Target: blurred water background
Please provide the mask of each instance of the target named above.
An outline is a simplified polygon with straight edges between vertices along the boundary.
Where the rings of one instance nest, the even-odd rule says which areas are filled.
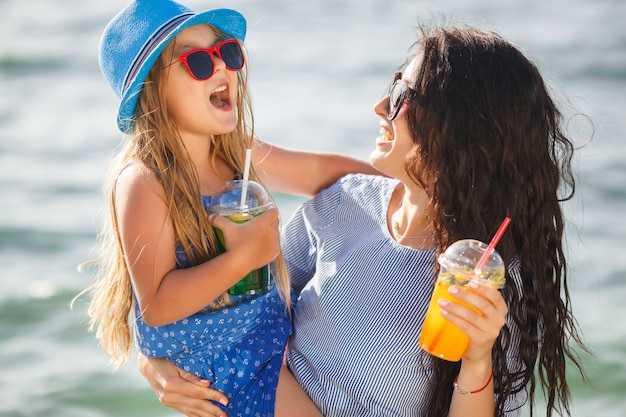
[[[248,43],[258,136],[280,145],[316,150],[332,150],[367,159],[378,133],[378,123],[371,107],[383,94],[395,69],[402,63],[417,34],[417,24],[433,20],[466,23],[497,31],[520,46],[538,65],[569,117],[578,112],[588,115],[595,125],[595,141],[578,152],[575,160],[579,185],[576,198],[566,205],[573,307],[592,355],[583,355],[589,385],[572,373],[573,416],[626,416],[626,309],[626,261],[624,239],[626,235],[626,143],[626,3],[621,0],[477,0],[473,1],[343,0],[292,1],[288,0],[188,0],[186,4],[196,10],[217,7],[232,7],[242,11],[249,21]],[[88,1],[76,0],[0,0],[0,416],[96,417],[113,416],[170,416],[175,413],[161,405],[136,369],[134,361],[113,374],[93,335],[86,332],[85,302],[70,312],[69,301],[93,279],[88,273],[77,273],[76,265],[91,257],[104,206],[100,191],[108,161],[122,137],[115,127],[116,100],[102,77],[97,62],[98,41],[106,22],[124,6],[127,0]],[[570,127],[582,146],[593,132],[585,117],[572,117]],[[276,196],[285,220],[303,199],[280,194]]]

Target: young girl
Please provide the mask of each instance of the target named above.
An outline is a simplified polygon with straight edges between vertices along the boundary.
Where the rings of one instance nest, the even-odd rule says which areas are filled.
[[[275,208],[241,225],[207,214],[210,197],[223,189],[224,183],[242,174],[245,150],[254,145],[256,166],[270,180],[273,174],[296,178],[281,161],[286,155],[300,162],[296,168],[309,183],[282,184],[284,190],[311,194],[352,169],[367,169],[365,164],[347,158],[290,152],[253,141],[252,114],[247,89],[247,71],[242,45],[246,32],[245,18],[235,10],[219,9],[198,13],[170,0],[139,0],[131,3],[108,24],[101,41],[100,62],[104,75],[121,100],[117,117],[119,129],[129,136],[110,170],[106,191],[111,212],[102,237],[99,280],[90,288],[89,316],[105,351],[119,367],[129,357],[133,329],[143,355],[166,358],[180,367],[211,382],[213,387],[228,394],[219,406],[231,416],[274,415],[275,395],[287,338],[291,334],[290,290],[280,249],[278,212]],[[272,262],[271,289],[262,295],[227,296],[225,291],[250,271]],[[292,378],[285,381],[303,413],[319,414]],[[223,230],[226,251],[219,255],[213,227]],[[259,180],[253,168],[250,179]]]

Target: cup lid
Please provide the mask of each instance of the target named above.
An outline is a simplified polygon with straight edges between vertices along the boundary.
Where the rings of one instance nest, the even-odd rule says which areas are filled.
[[[263,186],[257,182],[253,181],[248,181],[244,205],[240,204],[243,190],[243,180],[235,180],[227,182],[224,191],[211,197],[210,212],[218,212],[222,214],[231,212],[236,213],[243,211],[257,211],[266,210],[275,206],[269,194]]]
[[[456,242],[448,247],[445,252],[438,257],[438,262],[449,271],[470,277],[473,275],[475,266],[487,249],[488,245],[480,241],[473,239],[464,239]],[[492,284],[501,282],[500,286],[504,284],[505,269],[504,263],[500,255],[494,249],[489,256],[487,261],[480,271],[480,275],[475,277],[480,281],[485,281]]]

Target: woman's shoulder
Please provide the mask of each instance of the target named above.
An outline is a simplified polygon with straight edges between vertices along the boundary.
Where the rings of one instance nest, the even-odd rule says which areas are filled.
[[[390,196],[397,184],[396,180],[380,176],[361,174],[350,174],[341,178],[335,183],[315,196],[315,197],[303,205],[304,214],[311,220],[317,219],[325,225],[333,225],[339,216],[343,215],[352,218],[364,215],[377,217],[388,202]]]
[[[365,193],[369,193],[378,195],[387,193],[394,190],[398,183],[397,180],[378,175],[360,174],[348,174],[337,181],[330,189],[341,192],[353,195],[361,196]]]
[[[320,207],[325,210],[334,209],[341,205],[350,204],[350,202],[370,203],[374,200],[378,200],[382,196],[384,200],[396,186],[395,180],[380,176],[363,174],[348,174],[338,180],[332,185],[318,193],[314,198],[307,203],[309,206]]]

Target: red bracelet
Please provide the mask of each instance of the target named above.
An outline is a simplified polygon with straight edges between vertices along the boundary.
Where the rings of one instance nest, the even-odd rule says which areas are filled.
[[[467,395],[475,394],[480,392],[487,388],[487,387],[492,380],[494,375],[494,371],[492,367],[490,376],[486,384],[481,388],[477,390],[473,391],[465,391],[459,388],[458,383],[458,373],[453,383],[454,390],[459,392],[460,394]]]

